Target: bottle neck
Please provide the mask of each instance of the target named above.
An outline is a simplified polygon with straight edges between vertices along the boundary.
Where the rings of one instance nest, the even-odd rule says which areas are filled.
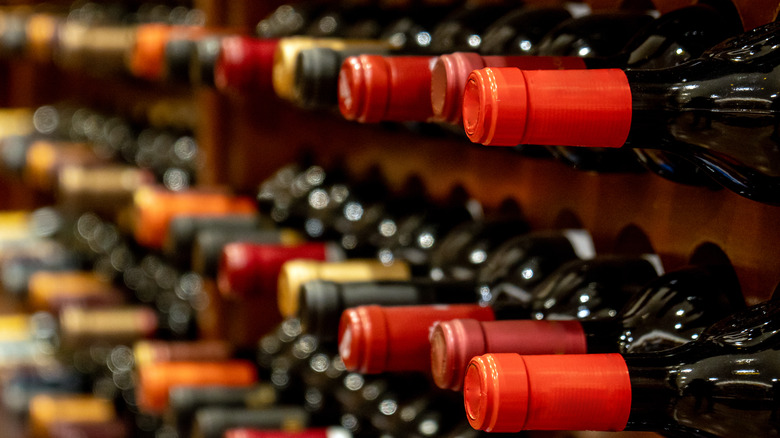
[[[752,350],[720,346],[713,342],[701,342],[676,349],[663,355],[635,355],[625,356],[632,387],[632,404],[627,429],[636,430],[667,430],[671,428],[686,430],[697,430],[720,436],[771,436],[778,433],[777,410],[778,383],[772,383],[780,373],[775,349],[771,348]]]
[[[616,318],[608,319],[596,319],[579,321],[583,331],[585,338],[587,353],[611,353],[619,351],[619,346],[620,338],[623,332],[623,327],[620,321]]]

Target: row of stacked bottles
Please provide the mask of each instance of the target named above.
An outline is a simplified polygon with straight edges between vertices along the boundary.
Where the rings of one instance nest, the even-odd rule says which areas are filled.
[[[714,0],[676,9],[654,19],[651,5],[639,5],[619,11],[589,13],[586,7],[570,5],[539,7],[493,2],[439,6],[360,3],[333,8],[320,2],[281,6],[255,29],[265,38],[249,38],[228,30],[197,26],[199,14],[185,8],[146,7],[144,13],[124,14],[88,3],[64,13],[14,9],[4,15],[11,24],[5,29],[6,53],[22,52],[35,59],[45,58],[66,68],[155,80],[211,86],[226,92],[254,93],[260,97],[269,92],[307,109],[339,110],[345,118],[370,124],[383,121],[430,123],[460,136],[482,144],[519,146],[532,155],[547,153],[582,170],[636,172],[647,169],[679,183],[716,188],[722,186],[748,198],[777,205],[777,163],[773,117],[776,98],[767,82],[773,80],[776,25],[768,24],[746,32],[732,3]],[[565,91],[568,101],[552,97]],[[531,79],[518,71],[534,71]],[[466,119],[460,117],[465,98]],[[618,69],[630,70],[628,80]],[[730,146],[739,138],[740,148]]]
[[[457,188],[445,202],[432,201],[420,179],[410,179],[402,190],[389,190],[378,170],[359,178],[337,165],[323,167],[307,156],[269,176],[250,198],[188,188],[197,182],[199,165],[207,166],[190,131],[150,129],[101,112],[55,105],[10,118],[28,118],[33,131],[3,138],[4,165],[35,189],[55,194],[56,207],[22,215],[10,229],[8,265],[2,266],[4,287],[24,309],[42,312],[9,319],[9,375],[5,400],[27,419],[30,433],[46,436],[262,436],[480,436],[476,429],[497,432],[527,430],[650,430],[673,436],[765,436],[776,432],[772,300],[747,309],[728,257],[714,245],[703,245],[685,258],[693,267],[663,271],[648,239],[627,228],[628,248],[596,257],[587,230],[532,230],[511,199],[499,208],[484,207]],[[399,59],[359,56],[354,59],[355,72]],[[400,60],[391,76],[414,71]],[[115,169],[105,171],[108,163],[120,161],[133,167]],[[773,284],[764,284],[761,296],[771,296]],[[342,114],[346,85],[338,90]],[[95,271],[70,277],[73,268]],[[426,135],[428,126],[406,126]],[[164,343],[134,342],[151,337]],[[434,73],[433,56],[424,57]],[[267,20],[257,30],[270,32]],[[241,426],[267,431],[232,430]]]

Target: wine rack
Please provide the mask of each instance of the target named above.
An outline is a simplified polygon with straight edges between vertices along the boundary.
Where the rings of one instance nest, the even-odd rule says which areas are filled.
[[[433,195],[442,199],[454,185],[460,185],[487,206],[494,206],[506,199],[514,199],[520,204],[534,228],[552,228],[564,225],[580,225],[592,231],[598,251],[606,252],[619,250],[627,230],[639,230],[645,235],[668,269],[683,265],[701,245],[710,244],[721,248],[736,268],[747,302],[754,303],[767,299],[780,281],[780,228],[780,208],[749,201],[727,191],[685,186],[667,181],[651,174],[613,174],[580,172],[555,161],[523,157],[506,150],[482,147],[450,136],[425,135],[396,126],[366,125],[344,121],[339,114],[303,111],[273,97],[249,98],[223,96],[207,90],[197,91],[200,114],[200,138],[210,164],[204,171],[205,180],[213,184],[226,184],[242,191],[254,191],[260,178],[307,150],[325,165],[341,159],[355,173],[367,172],[376,165],[397,188],[412,174],[421,177]],[[202,8],[221,12],[213,16],[216,25],[247,26],[270,11],[275,5],[252,6],[238,2],[203,1]],[[747,28],[773,21],[777,13],[778,1],[734,1]],[[660,0],[654,3],[661,12],[694,3],[690,1]],[[621,1],[589,1],[594,10],[619,7]]]
[[[346,121],[337,113],[301,110],[273,96],[227,96],[205,88],[191,88],[124,78],[96,78],[28,60],[0,60],[0,103],[4,106],[33,106],[65,99],[96,105],[121,102],[130,112],[143,101],[163,95],[190,101],[199,143],[206,159],[199,178],[202,185],[227,186],[240,193],[254,194],[260,181],[279,168],[306,153],[325,166],[340,163],[357,176],[379,169],[396,190],[411,176],[420,177],[434,198],[443,199],[458,185],[490,209],[509,199],[519,203],[533,230],[580,226],[591,231],[598,253],[634,251],[637,245],[650,245],[660,256],[667,271],[680,267],[696,255],[717,256],[722,251],[735,268],[748,305],[768,299],[780,284],[780,207],[756,203],[725,190],[716,190],[673,183],[651,174],[581,172],[552,159],[525,157],[509,149],[485,148],[438,128],[425,128],[394,124],[365,125]],[[250,32],[255,24],[283,1],[219,0],[195,0],[194,6],[206,12],[207,24]],[[733,0],[746,30],[774,20],[780,7],[779,0]],[[0,175],[0,185],[7,194],[0,201],[1,208],[25,208],[49,202],[45,195],[28,192],[19,182]],[[660,13],[696,2],[695,0],[653,0]],[[615,9],[627,2],[615,0],[589,0],[592,9]],[[638,437],[656,434],[631,434]]]

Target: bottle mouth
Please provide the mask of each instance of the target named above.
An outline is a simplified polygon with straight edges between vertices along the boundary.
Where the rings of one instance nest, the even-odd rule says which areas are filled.
[[[217,273],[217,283],[218,289],[223,296],[230,297],[243,297],[247,296],[252,288],[252,263],[251,250],[247,244],[235,243],[228,243],[222,250]]]
[[[357,120],[360,114],[359,108],[363,106],[363,96],[366,85],[366,79],[363,71],[363,67],[358,57],[348,57],[343,63],[339,74],[338,85],[338,100],[340,112],[345,119],[350,120]]]
[[[434,118],[453,124],[457,124],[461,122],[462,103],[465,85],[471,71],[485,67],[482,56],[475,53],[465,52],[458,52],[439,56],[432,67],[431,94],[431,101]]]
[[[483,94],[483,89],[476,78],[470,78],[466,84],[464,94],[462,108],[462,117],[465,131],[468,137],[474,142],[481,143],[487,140],[484,123],[484,109],[482,103],[485,98]]]
[[[448,115],[445,115],[445,110],[448,106],[447,91],[448,91],[447,82],[447,74],[446,69],[440,57],[440,58],[436,60],[432,69],[431,94],[431,103],[434,116],[437,120],[449,120]]]
[[[487,379],[480,374],[485,370],[477,363],[473,363],[468,366],[465,377],[463,393],[464,395],[464,405],[468,420],[473,427],[477,429],[483,429],[482,423],[484,407],[482,406],[483,400],[486,396],[482,382]]]
[[[485,353],[484,336],[480,322],[472,319],[453,319],[453,320],[437,322],[433,327],[430,339],[431,347],[431,370],[435,384],[442,389],[462,390],[467,367],[470,358]]]
[[[364,123],[375,123],[382,120],[387,109],[390,84],[387,61],[381,55],[360,55],[347,58],[342,64],[338,82],[338,93],[339,107],[342,114],[347,120],[354,120]]]
[[[343,313],[340,321],[338,346],[339,354],[347,370],[371,374],[382,372],[386,363],[388,338],[387,329],[387,323],[382,307],[374,305],[346,309]]]

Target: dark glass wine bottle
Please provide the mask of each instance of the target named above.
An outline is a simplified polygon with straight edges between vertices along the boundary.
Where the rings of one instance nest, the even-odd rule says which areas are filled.
[[[260,21],[256,26],[255,32],[259,37],[267,39],[296,35],[302,33],[310,23],[326,9],[328,3],[317,0],[304,2],[287,3],[279,6],[271,13]]]
[[[530,231],[529,225],[518,210],[509,212],[499,212],[497,216],[491,215],[482,220],[466,221],[446,233],[429,257],[429,264],[428,276],[432,279],[438,281],[475,281],[480,269],[487,261],[490,254],[507,241]]]
[[[545,56],[577,56],[585,58],[603,58],[618,55],[627,48],[627,42],[636,36],[638,31],[649,25],[654,20],[650,15],[633,12],[615,12],[593,14],[566,21],[550,32],[538,45],[534,54]],[[602,172],[623,171],[637,171],[642,169],[630,151],[598,150],[584,150],[553,146],[547,149],[559,160],[575,168],[583,170],[594,170]]]
[[[518,431],[524,429],[591,430],[645,430],[680,436],[718,436],[722,437],[771,436],[778,433],[777,411],[777,381],[780,374],[777,365],[779,302],[768,301],[733,314],[710,327],[697,340],[676,348],[657,353],[542,356],[522,356],[508,353],[475,357],[469,365],[464,392],[467,415],[474,428],[499,431]],[[520,378],[529,385],[511,385]],[[517,416],[521,412],[529,412],[529,417]],[[510,392],[515,398],[511,401],[505,398]],[[492,396],[495,403],[485,403]]]
[[[547,321],[517,320],[490,322],[455,320],[439,323],[431,336],[434,378],[439,386],[457,389],[462,384],[468,359],[482,354],[511,352],[526,355],[535,354],[628,353],[658,351],[672,348],[697,339],[706,328],[732,312],[745,307],[735,278],[721,267],[693,267],[672,272],[652,281],[646,265],[643,271],[635,259],[622,260],[612,258],[601,265],[590,263],[594,269],[593,273],[584,272],[583,276],[602,281],[582,281],[579,293],[562,294],[569,302],[536,293],[535,307],[548,311],[536,313],[535,318],[547,317]],[[569,281],[568,276],[552,275],[550,279],[557,278],[564,283]],[[629,301],[621,300],[620,294],[630,297]],[[641,293],[636,293],[638,288],[644,288]],[[626,304],[618,311],[621,302]],[[573,315],[578,321],[569,320]],[[603,300],[603,304],[591,303]]]
[[[344,310],[348,308],[371,304],[386,306],[403,305],[473,303],[478,301],[473,282],[434,281],[414,278],[408,281],[344,282],[345,283],[317,280],[306,282],[301,288],[300,307],[300,319],[305,331],[316,336],[322,342],[332,342],[337,340],[339,320]]]
[[[628,70],[556,71],[512,73],[501,69],[501,83],[508,79],[504,72],[521,75],[526,83],[534,83],[528,89],[527,100],[516,95],[510,99],[515,102],[539,102],[540,92],[546,95],[544,107],[536,107],[523,118],[517,110],[524,111],[524,104],[506,112],[507,106],[492,107],[500,121],[490,136],[484,128],[493,123],[475,111],[490,92],[480,95],[480,70],[471,77],[463,104],[470,117],[464,117],[466,130],[472,141],[488,144],[554,144],[574,146],[657,149],[685,156],[723,186],[747,198],[770,204],[780,204],[778,181],[780,174],[780,158],[778,154],[775,116],[777,100],[770,84],[777,74],[777,52],[780,24],[770,23],[719,44],[698,58],[676,67],[657,70]],[[568,98],[564,101],[548,94],[556,84],[565,84]],[[541,116],[554,108],[561,110],[560,117]],[[593,95],[599,95],[599,110],[591,105]],[[495,91],[502,95],[506,90],[499,86]],[[598,135],[607,129],[611,135]]]
[[[571,12],[564,7],[538,7],[529,6],[509,12],[490,25],[485,31],[479,53],[485,55],[510,55],[517,54],[526,55],[534,52],[536,47],[553,28],[563,22],[572,18]]]
[[[585,230],[568,230],[563,232],[534,232],[509,239],[495,250],[480,269],[476,279],[480,300],[484,303],[499,307],[504,305],[527,306],[532,302],[532,290],[548,275],[566,262],[577,259],[588,259],[593,257],[595,253],[590,235]]]
[[[516,4],[501,2],[483,1],[485,2],[468,2],[450,13],[437,24],[431,35],[431,42],[429,47],[432,53],[448,53],[456,51],[475,51],[479,49],[482,43],[484,32],[495,22],[508,13],[519,8]]]

